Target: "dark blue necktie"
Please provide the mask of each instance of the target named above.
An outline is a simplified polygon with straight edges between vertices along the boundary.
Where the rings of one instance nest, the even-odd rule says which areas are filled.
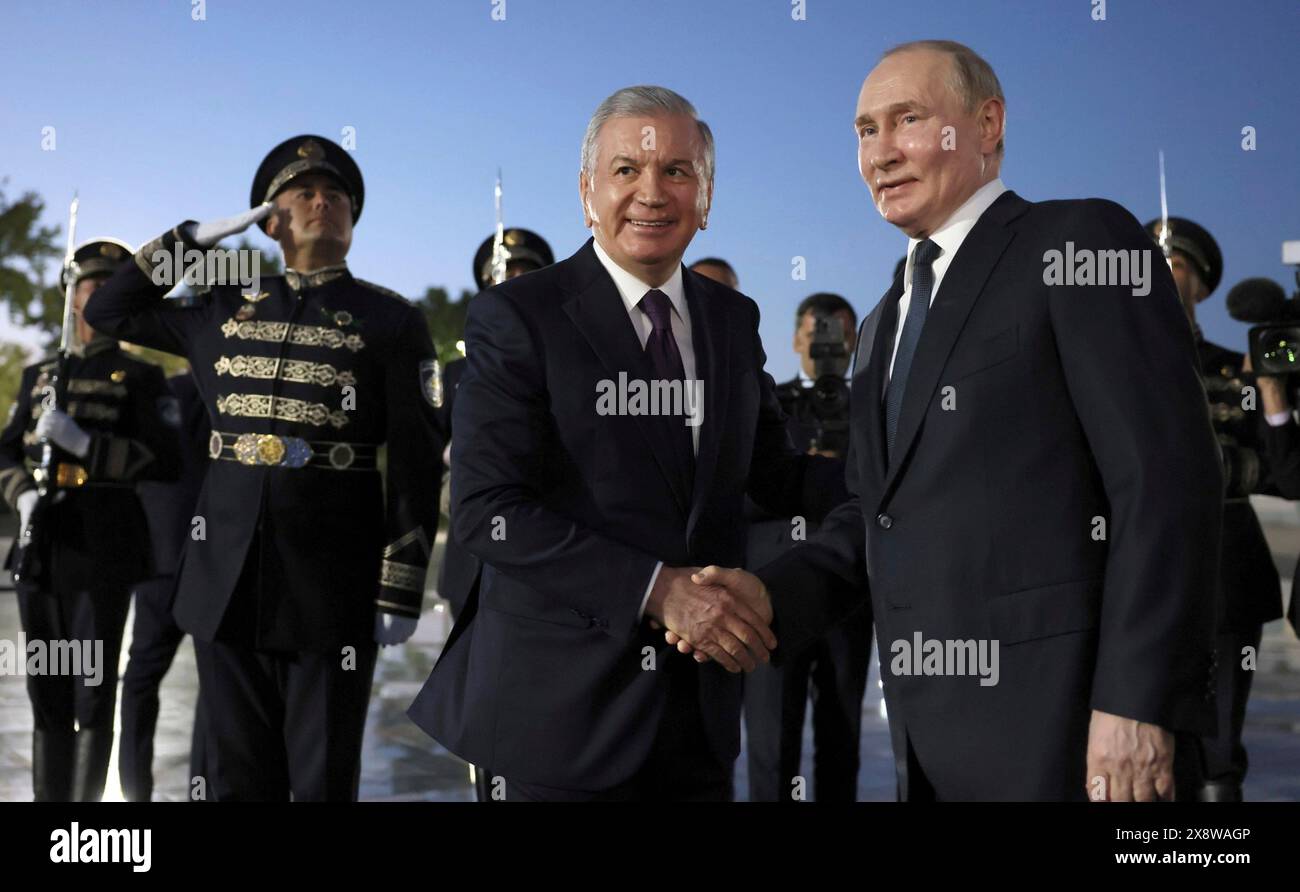
[[[644,350],[651,362],[656,378],[660,380],[679,380],[686,387],[684,365],[671,326],[672,308],[670,300],[665,293],[657,289],[652,289],[645,294],[638,305],[651,321],[653,328],[646,342]],[[692,429],[686,425],[684,416],[664,415],[663,420],[667,422],[669,438],[677,454],[676,460],[680,467],[687,493],[693,488],[694,464]]]
[[[893,363],[893,369],[886,388],[885,399],[886,445],[887,454],[892,450],[898,426],[909,371],[928,311],[933,287],[933,262],[942,253],[942,249],[933,241],[926,239],[917,245],[912,254],[912,287],[908,311]]]

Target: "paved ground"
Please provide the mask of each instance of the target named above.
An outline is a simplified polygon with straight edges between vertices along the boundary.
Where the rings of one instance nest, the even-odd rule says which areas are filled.
[[[449,628],[449,615],[441,601],[431,597],[415,637],[407,646],[381,651],[367,725],[361,794],[363,799],[471,801],[473,797],[466,766],[424,735],[403,714],[431,669]],[[1247,723],[1246,742],[1252,762],[1245,790],[1249,799],[1300,801],[1300,642],[1281,620],[1266,627]],[[193,653],[187,639],[164,685],[156,746],[156,799],[185,799],[189,738],[197,682]],[[0,801],[30,800],[30,749],[31,715],[22,679],[0,676]],[[882,714],[877,671],[874,667],[863,707],[862,768],[859,779],[859,800],[892,800],[895,794],[888,731]],[[1300,551],[1300,517],[1294,504],[1263,498],[1256,502],[1287,589]],[[15,598],[0,592],[0,639],[17,640],[19,627]],[[737,763],[737,794],[743,799],[747,788],[744,752]],[[805,728],[805,776],[811,778],[811,732]],[[106,799],[121,799],[113,766]]]

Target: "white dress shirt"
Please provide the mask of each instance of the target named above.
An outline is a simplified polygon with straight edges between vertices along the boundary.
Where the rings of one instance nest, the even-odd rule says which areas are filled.
[[[998,177],[978,190],[928,237],[942,250],[939,256],[932,264],[933,280],[930,301],[932,307],[948,267],[967,236],[982,215],[1007,188]],[[910,304],[912,289],[914,248],[920,243],[921,239],[908,239],[907,262],[904,279],[904,289],[899,303],[894,342],[887,379],[892,376],[893,366]]]
[[[643,349],[653,329],[653,323],[649,317],[637,304],[652,287],[616,264],[601,247],[598,240],[593,240],[593,246],[597,257],[612,279],[623,301],[634,329]],[[669,280],[657,289],[667,295],[673,310],[671,320],[672,332],[681,357],[685,377],[689,380],[696,379],[690,316],[685,294],[682,268],[680,262]],[[664,562],[659,561],[653,571],[642,599],[638,618],[644,614],[645,606]],[[694,452],[698,455],[701,425],[694,425],[691,429]]]

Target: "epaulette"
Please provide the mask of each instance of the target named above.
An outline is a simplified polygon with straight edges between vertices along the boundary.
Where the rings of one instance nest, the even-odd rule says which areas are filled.
[[[398,300],[408,305],[411,305],[411,301],[396,292],[365,280],[354,277],[355,282],[385,296]]]

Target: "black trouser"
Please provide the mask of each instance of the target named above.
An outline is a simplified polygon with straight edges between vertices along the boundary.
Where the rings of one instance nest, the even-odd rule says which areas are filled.
[[[1255,670],[1243,668],[1243,648],[1252,647],[1256,664],[1263,628],[1258,626],[1250,630],[1220,630],[1216,637],[1217,667],[1214,682],[1216,704],[1217,732],[1211,736],[1178,735],[1176,758],[1176,795],[1179,800],[1239,800],[1249,763],[1242,739],[1249,694]]]
[[[806,703],[811,693],[813,705],[814,773],[812,794],[817,802],[851,802],[856,801],[862,703],[869,669],[872,644],[872,615],[867,609],[857,611],[796,657],[780,666],[762,665],[745,677],[745,719],[750,801],[794,801],[795,777],[799,777]]]
[[[51,594],[19,589],[18,602],[21,623],[31,653],[32,642],[41,642],[50,654],[57,642],[90,642],[89,652],[82,648],[85,655],[97,660],[97,665],[87,666],[84,660],[77,675],[48,663],[43,674],[28,674],[27,687],[33,710],[33,788],[36,801],[97,801],[102,797],[111,751],[120,647],[131,598],[126,586],[61,594]],[[94,646],[101,641],[101,649],[97,655]]]
[[[648,760],[630,780],[612,789],[597,792],[569,790],[504,779],[505,801],[661,801],[678,802],[701,801],[731,801],[734,797],[732,760],[721,761],[714,755],[704,728],[698,691],[698,668],[692,665],[694,659],[669,650],[662,667],[668,674],[668,694],[666,706]]]
[[[149,801],[152,797],[154,781],[152,769],[155,731],[159,712],[159,688],[172,663],[185,634],[176,624],[171,613],[175,577],[153,577],[135,588],[135,613],[128,665],[123,677],[122,691],[119,772],[124,797],[129,801]],[[203,706],[201,695],[196,703],[190,758],[190,778],[206,777]]]
[[[357,799],[363,734],[378,646],[372,640],[357,645],[354,665],[338,653],[324,654],[262,651],[224,640],[206,642],[195,640],[204,708],[208,724],[207,745],[208,791],[218,801],[285,801],[353,801]]]

